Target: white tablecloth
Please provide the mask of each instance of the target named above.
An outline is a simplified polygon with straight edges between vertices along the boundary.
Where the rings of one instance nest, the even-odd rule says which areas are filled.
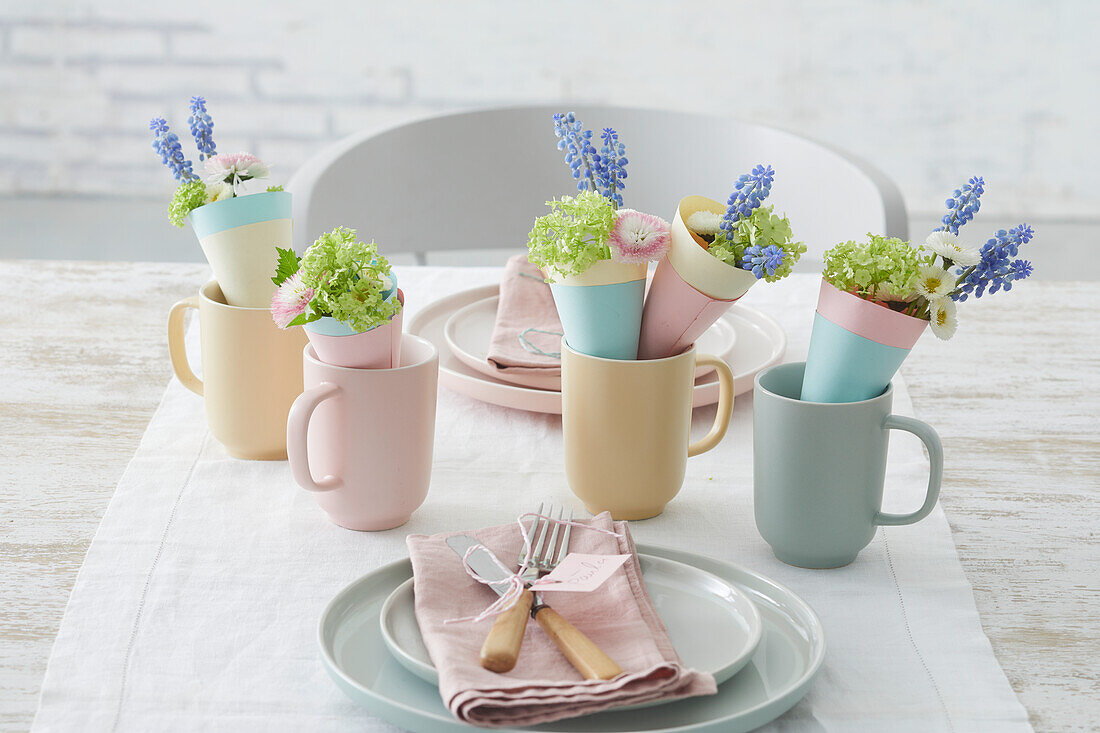
[[[346,584],[375,567],[406,555],[404,536],[500,523],[547,498],[582,508],[569,491],[563,474],[560,418],[497,408],[440,388],[433,480],[427,501],[406,526],[383,533],[355,533],[330,524],[309,494],[294,485],[286,463],[232,460],[205,429],[201,399],[172,381],[113,497],[78,577],[50,659],[33,731],[393,731],[343,697],[322,669],[315,639],[317,621],[325,604]],[[752,513],[751,395],[738,398],[729,434],[717,449],[690,460],[684,488],[662,516],[631,525],[637,541],[683,548],[745,565],[790,586],[814,607],[825,625],[828,648],[826,661],[808,696],[765,731],[987,731],[1001,733],[1031,730],[982,630],[942,509],[915,526],[884,528],[850,567],[827,571],[802,570],[779,563],[755,530]],[[774,285],[760,283],[742,301],[776,316],[790,336],[787,360],[804,358],[817,290],[816,278],[804,274]],[[432,299],[499,279],[497,269],[402,268],[398,274],[407,296],[407,320]],[[886,510],[912,510],[923,497],[927,468],[917,440],[893,433]],[[912,414],[908,392],[899,380],[893,411]],[[711,423],[714,408],[696,410],[696,435]],[[936,348],[930,338],[917,348]]]

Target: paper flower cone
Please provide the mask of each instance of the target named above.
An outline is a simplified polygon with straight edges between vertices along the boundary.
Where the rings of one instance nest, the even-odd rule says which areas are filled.
[[[632,264],[601,260],[579,275],[567,276],[552,271],[548,273],[554,281],[550,286],[558,312],[565,338],[574,349],[582,353],[602,358],[626,360],[637,360],[640,327],[645,289],[647,267],[645,263]]]
[[[739,299],[757,280],[751,272],[728,264],[709,254],[705,241],[692,234],[684,222],[694,213],[703,209],[724,215],[726,207],[714,200],[701,196],[688,196],[680,201],[671,229],[671,247],[668,255],[659,263],[644,304],[638,358],[645,359],[665,358],[683,352]]]
[[[901,313],[877,303],[840,290],[822,279],[803,381],[801,396],[802,401],[830,403],[855,402],[874,398],[881,395],[929,322]]]
[[[319,360],[330,365],[350,368],[381,369],[394,368],[400,364],[404,307],[386,323],[362,332],[357,332],[342,322],[330,317],[324,317],[319,320],[305,324],[304,328]],[[390,297],[395,297],[404,305],[403,291],[399,289]]]
[[[292,229],[291,193],[282,191],[251,194],[206,204],[193,210],[189,216],[192,227],[229,305],[240,307],[268,307],[276,287],[270,277],[276,269],[278,257],[276,247],[292,248]]]

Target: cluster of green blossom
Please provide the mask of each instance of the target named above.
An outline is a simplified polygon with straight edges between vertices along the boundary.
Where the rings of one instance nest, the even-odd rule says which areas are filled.
[[[358,242],[356,230],[340,227],[331,232],[323,234],[306,251],[301,259],[299,272],[303,282],[315,291],[310,306],[314,314],[320,316],[329,315],[359,331],[365,331],[386,322],[401,309],[401,305],[397,298],[383,299],[382,294],[386,288],[385,278],[391,274],[391,268],[387,259],[379,253],[377,244]]]
[[[195,209],[205,204],[207,197],[206,185],[200,179],[194,179],[183,183],[177,187],[169,206],[168,211],[170,223],[179,228],[183,227],[186,217]]]
[[[736,222],[731,232],[720,230],[707,250],[710,254],[734,267],[743,267],[743,260],[746,248],[756,245],[761,248],[774,246],[784,251],[782,264],[774,270],[773,274],[764,276],[767,282],[775,282],[790,274],[803,253],[807,250],[805,244],[793,241],[793,234],[788,218],[773,213],[774,206],[759,206],[747,217],[743,217]]]
[[[529,261],[540,268],[553,270],[565,276],[581,274],[597,261],[611,259],[608,240],[615,223],[615,205],[611,200],[593,191],[585,191],[574,197],[565,196],[560,199],[546,202],[552,212],[537,219],[528,236]]]
[[[911,301],[915,296],[921,269],[928,261],[921,246],[913,246],[902,240],[869,233],[867,242],[850,241],[837,244],[825,252],[823,278],[840,290],[853,293],[868,299],[890,301]]]

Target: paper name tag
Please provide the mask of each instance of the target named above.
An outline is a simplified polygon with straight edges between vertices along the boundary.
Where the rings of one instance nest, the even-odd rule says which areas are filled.
[[[629,559],[632,555],[594,555],[575,553],[570,553],[562,561],[557,568],[530,586],[533,590],[544,591],[559,591],[588,592],[596,590],[619,568]]]

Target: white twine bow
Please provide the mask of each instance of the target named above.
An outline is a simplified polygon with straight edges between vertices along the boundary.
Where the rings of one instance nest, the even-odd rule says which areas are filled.
[[[500,615],[514,606],[524,591],[524,582],[522,576],[532,562],[531,539],[523,525],[523,520],[527,518],[545,519],[559,526],[566,526],[582,528],[621,538],[622,534],[572,520],[556,519],[547,515],[535,513],[521,514],[517,519],[524,542],[523,561],[518,570],[513,572],[507,567],[490,550],[489,555],[495,563],[507,576],[496,580],[488,580],[472,569],[468,562],[470,555],[479,550],[489,550],[486,546],[480,543],[470,546],[462,556],[462,564],[466,573],[476,581],[494,588],[507,584],[508,588],[492,603],[477,615],[443,620],[445,624],[471,622],[478,622]]]

